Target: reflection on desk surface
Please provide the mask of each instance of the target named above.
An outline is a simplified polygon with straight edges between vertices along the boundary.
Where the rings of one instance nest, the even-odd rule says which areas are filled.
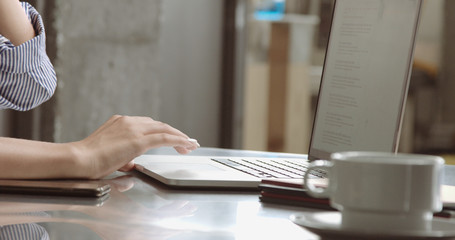
[[[291,212],[288,207],[284,208],[263,206],[258,200],[258,192],[192,191],[173,190],[158,184],[147,178],[141,178],[142,175],[133,173],[119,173],[106,180],[112,187],[109,198],[100,200],[71,198],[67,199],[43,196],[9,195],[0,195],[0,224],[2,232],[10,234],[15,231],[21,236],[28,236],[24,240],[33,239],[97,239],[132,239],[136,240],[147,239],[234,239],[238,240],[247,239],[279,239],[283,232],[290,233],[290,239],[318,239],[315,236],[292,223],[289,219]],[[1,239],[16,239],[14,238],[0,238]]]
[[[0,225],[2,225],[2,233],[12,236],[13,232],[27,238],[19,238],[22,239],[46,239],[47,234],[43,227],[37,223],[64,223],[77,224],[85,227],[93,231],[102,239],[151,239],[151,235],[156,239],[166,239],[171,236],[177,234],[179,231],[161,228],[153,225],[157,222],[166,218],[172,218],[189,216],[197,209],[186,202],[172,202],[155,209],[146,208],[141,204],[136,201],[131,200],[128,196],[123,193],[133,187],[134,183],[132,177],[128,176],[122,176],[118,178],[107,180],[113,188],[110,194],[111,198],[115,198],[115,202],[108,199],[85,199],[72,198],[65,203],[65,199],[56,197],[36,196],[25,196],[4,195],[0,197]],[[3,239],[15,239],[13,238],[0,238]]]
[[[17,239],[30,240],[45,240],[50,239],[49,235],[46,229],[42,226],[38,224],[34,223],[25,223],[23,224],[15,224],[0,226],[0,239],[5,240],[13,240]]]

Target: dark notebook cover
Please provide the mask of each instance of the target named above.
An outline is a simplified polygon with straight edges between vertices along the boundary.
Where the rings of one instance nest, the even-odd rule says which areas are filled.
[[[315,198],[307,194],[307,190],[304,189],[302,184],[303,180],[278,180],[264,179],[259,186],[261,193],[260,200],[265,203],[270,203],[288,205],[305,207],[322,209],[327,210],[335,210],[330,206],[329,199],[325,198]]]

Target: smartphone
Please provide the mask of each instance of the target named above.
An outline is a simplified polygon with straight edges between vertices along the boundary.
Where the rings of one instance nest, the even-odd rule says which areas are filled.
[[[111,188],[109,184],[99,181],[70,181],[62,180],[58,181],[40,180],[0,180],[0,194],[23,194],[44,195],[65,196],[88,197],[101,197],[105,195],[110,192]]]

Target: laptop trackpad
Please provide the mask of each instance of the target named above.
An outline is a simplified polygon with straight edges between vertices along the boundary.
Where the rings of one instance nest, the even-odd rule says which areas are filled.
[[[148,169],[159,169],[163,170],[167,169],[172,170],[180,169],[190,171],[225,171],[225,169],[216,166],[208,163],[190,163],[174,162],[176,163],[168,162],[162,162],[158,163],[150,163],[146,165]]]

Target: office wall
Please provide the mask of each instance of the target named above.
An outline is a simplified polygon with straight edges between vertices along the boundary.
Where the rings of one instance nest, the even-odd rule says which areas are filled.
[[[219,123],[221,55],[222,15],[222,0],[163,0],[162,17],[159,51],[159,63],[162,79],[159,114],[161,120],[179,128],[192,137],[197,138],[203,146],[215,147],[218,143]]]
[[[99,0],[95,1],[87,0],[57,0],[55,11],[55,26],[57,34],[57,57],[55,61],[55,66],[59,80],[58,89],[56,95],[57,101],[55,125],[55,141],[60,142],[79,140],[93,131],[113,114],[155,116],[159,114],[159,89],[161,84],[158,74],[158,48],[160,24],[161,1],[135,0],[131,1],[111,0]]]
[[[184,1],[172,0],[133,0],[129,1],[115,0],[55,0],[55,28],[57,33],[56,42],[57,55],[55,65],[59,80],[58,90],[56,95],[55,124],[54,138],[56,142],[64,142],[82,139],[97,128],[113,114],[136,115],[145,115],[169,123],[196,138],[205,146],[216,146],[218,122],[218,106],[221,17],[221,1],[199,0]]]

